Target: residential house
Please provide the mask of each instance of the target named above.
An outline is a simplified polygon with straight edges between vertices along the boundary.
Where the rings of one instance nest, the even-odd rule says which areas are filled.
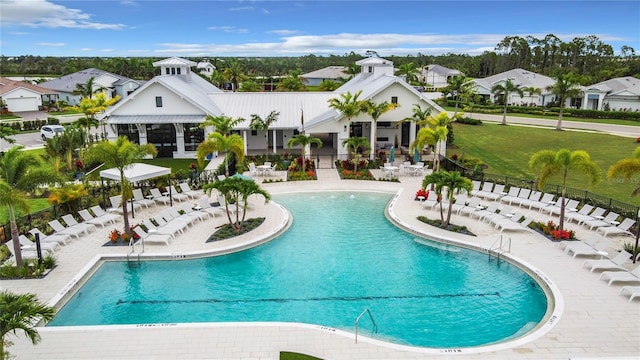
[[[43,104],[47,104],[51,101],[55,101],[59,93],[55,91],[35,85],[29,82],[18,81],[9,79],[4,77],[0,77],[0,97],[5,104],[9,112],[21,112],[42,110]]]
[[[59,93],[59,99],[65,101],[70,105],[79,105],[83,97],[72,94],[77,88],[77,84],[86,84],[90,78],[94,78],[94,89],[103,92],[108,100],[118,95],[122,98],[126,97],[142,85],[141,81],[134,80],[98,69],[92,68],[63,76],[59,78],[41,83],[40,86],[55,91]]]
[[[555,79],[523,69],[513,69],[501,73],[484,78],[475,79],[471,80],[472,84],[471,88],[483,97],[484,101],[489,101],[494,103],[498,101],[491,90],[496,84],[504,84],[509,78],[513,84],[524,90],[524,96],[520,97],[518,93],[510,93],[506,100],[507,104],[517,106],[545,106],[556,98],[546,88],[555,84]],[[537,89],[537,91],[530,91],[526,89]]]
[[[316,70],[299,76],[304,79],[305,85],[312,86],[317,86],[325,80],[329,80],[337,82],[345,81],[350,78],[350,75],[346,72],[347,68],[343,66],[329,66],[322,69]]]
[[[216,68],[215,66],[208,61],[200,61],[202,62],[198,62],[196,66],[200,74],[210,77],[212,76]]]
[[[632,77],[621,77],[608,80],[588,86],[583,87],[582,109],[599,110],[603,110],[607,109],[613,111],[640,111],[640,79]]]
[[[427,89],[434,90],[440,89],[446,87],[449,79],[455,76],[464,75],[463,73],[458,70],[450,69],[440,65],[431,64],[424,67],[420,70],[419,81],[425,84]]]
[[[393,74],[393,62],[376,57],[366,58],[356,63],[361,66],[362,72],[333,92],[225,92],[190,71],[197,64],[188,60],[174,57],[152,63],[161,69],[161,75],[154,77],[135,92],[105,112],[109,140],[124,135],[139,144],[150,143],[155,145],[161,157],[194,158],[198,146],[214,128],[199,129],[199,125],[205,121],[207,115],[246,119],[234,129],[245,141],[245,153],[265,152],[267,140],[271,151],[286,149],[288,140],[293,136],[301,132],[320,138],[323,142],[322,152],[345,160],[348,153],[342,142],[352,136],[372,137],[372,119],[365,113],[350,120],[328,105],[330,99],[339,98],[340,94],[362,92],[358,99],[379,102],[398,103],[400,107],[381,116],[377,124],[376,141],[380,148],[396,145],[406,147],[416,138],[416,123],[401,121],[412,116],[414,105],[432,109],[432,115],[444,110]],[[251,116],[255,114],[263,118],[267,117],[273,110],[280,113],[276,122],[267,131],[249,129]]]

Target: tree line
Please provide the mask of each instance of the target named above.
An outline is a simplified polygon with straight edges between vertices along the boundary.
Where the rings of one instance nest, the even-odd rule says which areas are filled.
[[[508,36],[495,46],[494,51],[487,51],[480,55],[457,54],[427,55],[423,54],[400,56],[394,55],[382,56],[394,62],[396,67],[411,63],[418,69],[430,64],[435,64],[462,71],[467,77],[482,78],[516,68],[520,68],[549,76],[570,72],[582,75],[587,83],[594,83],[617,77],[628,76],[640,77],[640,58],[630,46],[622,46],[616,54],[612,46],[605,43],[594,35],[576,38],[566,43],[553,34],[549,34],[542,38],[531,36]],[[39,76],[49,75],[58,76],[72,73],[89,68],[95,68],[138,80],[147,80],[158,74],[159,70],[153,67],[152,63],[163,58],[141,57],[132,58],[116,57],[47,57],[28,55],[7,57],[3,55],[0,59],[0,67],[4,76],[10,75]],[[289,75],[293,71],[298,71],[302,74],[329,66],[344,66],[353,69],[355,62],[365,56],[378,53],[370,51],[363,55],[352,52],[341,55],[318,56],[312,54],[296,57],[189,57],[194,61],[210,61],[220,73],[239,63],[244,74],[251,78],[269,78]]]

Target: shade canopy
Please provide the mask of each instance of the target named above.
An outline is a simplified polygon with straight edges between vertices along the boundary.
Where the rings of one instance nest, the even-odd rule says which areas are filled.
[[[129,182],[136,182],[153,178],[170,175],[172,168],[168,168],[141,163],[134,163],[125,168],[124,175]],[[116,168],[112,168],[106,170],[100,171],[100,177],[120,181],[120,171]]]

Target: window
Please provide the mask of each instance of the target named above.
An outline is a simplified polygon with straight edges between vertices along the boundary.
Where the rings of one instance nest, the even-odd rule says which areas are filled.
[[[393,104],[397,104],[398,102],[398,97],[396,96],[392,96],[391,99],[391,103]]]
[[[181,74],[181,68],[177,68],[177,74]]]
[[[199,124],[195,124],[185,123],[184,126],[184,135],[185,151],[196,151],[198,145],[205,140],[204,129],[199,128]]]
[[[251,130],[251,136],[257,136],[257,130]]]
[[[176,71],[176,69],[175,68],[171,68],[171,74],[174,75],[175,75]]]
[[[373,67],[372,66],[368,66],[368,73],[372,73],[373,71]]]
[[[163,107],[162,98],[161,96],[157,96],[155,97],[156,103],[156,107]]]
[[[167,67],[165,71],[167,75],[170,74],[170,69]]]

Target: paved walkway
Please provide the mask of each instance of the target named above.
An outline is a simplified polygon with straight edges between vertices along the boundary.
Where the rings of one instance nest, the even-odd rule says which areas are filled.
[[[640,301],[629,302],[626,297],[618,295],[619,286],[609,286],[598,278],[599,274],[591,273],[582,267],[583,259],[574,259],[564,254],[558,246],[537,234],[525,232],[507,234],[512,241],[511,256],[529,265],[553,287],[559,289],[556,317],[545,322],[540,331],[508,343],[473,349],[432,349],[414,348],[390,344],[359,336],[357,345],[352,333],[315,325],[272,323],[248,323],[159,324],[152,326],[110,326],[39,328],[43,342],[33,347],[23,336],[11,338],[16,344],[8,349],[20,359],[278,359],[279,351],[296,351],[327,359],[419,359],[444,356],[455,353],[458,359],[519,359],[640,358]],[[390,203],[389,215],[402,226],[447,241],[464,242],[470,246],[489,247],[497,238],[495,230],[486,223],[454,215],[452,223],[468,226],[478,237],[457,235],[425,225],[415,218],[419,214],[437,217],[436,211],[423,209],[413,198],[421,182],[421,177],[401,176],[400,183],[376,181],[342,181],[335,170],[319,169],[319,181],[277,182],[262,185],[270,194],[334,190],[359,191],[381,191],[397,194]],[[92,236],[71,242],[56,253],[59,266],[44,279],[3,281],[1,286],[17,292],[34,292],[44,301],[55,301],[80,283],[80,273],[91,268],[100,256],[111,257],[122,256],[126,249],[119,247],[102,247],[112,226],[95,232]],[[255,198],[250,216],[266,216],[266,222],[253,232],[228,241],[208,244],[204,242],[215,226],[225,223],[225,219],[219,217],[199,223],[169,245],[146,245],[146,256],[162,255],[180,258],[206,253],[226,253],[235,247],[244,248],[269,239],[289,223],[288,213],[273,201],[267,204]],[[149,208],[136,213],[136,219],[147,218],[159,208]],[[583,238],[588,235],[584,228],[569,224]],[[538,220],[548,220],[544,213],[530,212]],[[624,237],[614,244],[619,247]]]

